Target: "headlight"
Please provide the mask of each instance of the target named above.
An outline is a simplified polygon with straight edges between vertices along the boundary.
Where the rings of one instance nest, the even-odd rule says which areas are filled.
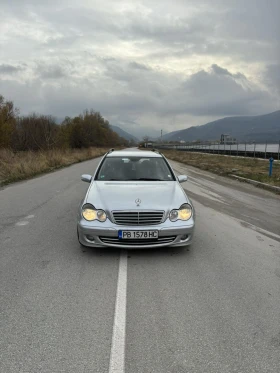
[[[178,211],[179,210],[173,210],[170,212],[170,216],[169,216],[171,221],[175,221],[178,220],[178,214],[179,216]]]
[[[188,204],[184,204],[177,210],[178,209],[173,209],[170,213],[169,217],[172,222],[174,222],[178,220],[186,221],[190,219],[192,215],[192,207]]]
[[[90,204],[85,204],[82,208],[82,216],[83,216],[85,220],[90,221],[97,220],[101,222],[104,222],[107,218],[105,211],[101,210],[97,210]]]
[[[97,219],[102,222],[103,222],[105,221],[107,217],[105,211],[101,210],[97,210]]]

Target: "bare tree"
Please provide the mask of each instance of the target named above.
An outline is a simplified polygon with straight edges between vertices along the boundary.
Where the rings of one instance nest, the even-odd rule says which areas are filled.
[[[0,147],[10,147],[12,142],[12,136],[15,130],[16,116],[18,115],[18,111],[14,106],[13,102],[11,101],[5,101],[4,97],[0,94]]]

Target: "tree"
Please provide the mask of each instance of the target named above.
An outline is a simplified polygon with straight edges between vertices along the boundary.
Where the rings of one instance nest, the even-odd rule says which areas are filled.
[[[73,118],[66,117],[60,125],[57,124],[54,117],[34,113],[27,116],[18,117],[18,112],[11,101],[6,101],[0,94],[0,147],[11,147],[15,150],[20,151],[30,150],[35,151],[42,150],[46,150],[58,147],[63,148],[69,147],[74,148],[85,148],[93,146],[128,146],[129,142],[121,137],[111,129],[108,121],[104,119],[100,113],[93,110],[86,110],[78,116]]]
[[[123,139],[110,128],[109,122],[104,119],[101,114],[92,110],[85,110],[84,113],[72,119],[67,116],[62,123],[59,137],[62,144],[66,136],[69,146],[73,148],[86,148],[92,146],[116,146],[123,145],[127,146],[128,142],[124,139]]]
[[[58,141],[58,137],[59,127],[56,123],[54,117],[50,116],[39,115],[35,113],[30,115],[17,118],[16,125],[16,130],[13,137],[13,147],[17,150],[45,150],[50,149],[54,147]]]
[[[12,145],[12,137],[15,130],[16,124],[16,116],[18,115],[18,111],[14,106],[14,105],[12,101],[5,101],[4,97],[0,94],[0,148],[9,147]]]

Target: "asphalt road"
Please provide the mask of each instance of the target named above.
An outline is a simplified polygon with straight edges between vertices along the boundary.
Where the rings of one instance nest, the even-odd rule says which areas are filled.
[[[1,283],[0,314],[0,371],[4,373],[62,372],[73,373],[121,372],[112,362],[112,344],[125,361],[125,373],[183,373],[279,372],[280,362],[280,197],[245,184],[219,177],[172,162],[177,172],[189,174],[189,181],[184,184],[195,206],[197,214],[197,225],[194,243],[189,249],[134,250],[120,254],[118,250],[80,249],[76,239],[76,215],[77,207],[88,186],[80,181],[81,173],[93,173],[99,160],[85,162],[29,181],[12,185],[0,190],[0,279]]]

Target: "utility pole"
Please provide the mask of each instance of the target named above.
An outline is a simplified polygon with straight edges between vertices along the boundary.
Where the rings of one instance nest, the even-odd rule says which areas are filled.
[[[162,134],[163,130],[161,128],[161,143],[162,141]]]

